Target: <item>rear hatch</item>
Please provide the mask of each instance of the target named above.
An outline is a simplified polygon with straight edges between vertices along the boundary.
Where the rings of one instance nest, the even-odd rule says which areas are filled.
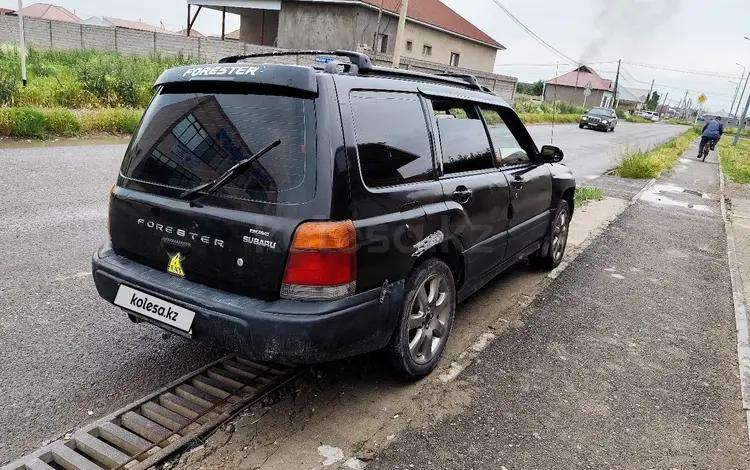
[[[113,248],[117,253],[160,270],[224,290],[260,298],[278,297],[291,237],[301,220],[317,218],[308,207],[316,194],[316,132],[314,95],[275,88],[271,90],[256,85],[205,81],[162,85],[155,96],[127,150],[110,206],[110,231]],[[191,200],[181,197],[185,191],[218,178],[238,162],[248,158],[277,139],[282,142],[212,195],[204,194]]]

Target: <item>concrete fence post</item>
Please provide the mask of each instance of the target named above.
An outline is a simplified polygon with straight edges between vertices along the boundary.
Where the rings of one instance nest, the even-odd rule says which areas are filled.
[[[118,43],[118,37],[117,33],[118,29],[116,26],[114,29],[114,48],[115,52],[119,52]]]
[[[157,32],[154,32],[153,35],[154,35],[153,40],[153,55],[156,56],[157,54]]]
[[[79,26],[81,45],[81,50],[82,50],[86,49],[84,47],[83,30],[83,26],[81,23]]]
[[[53,39],[52,24],[52,20],[48,20],[49,28],[49,39],[50,45],[49,44],[50,51],[53,47]]]

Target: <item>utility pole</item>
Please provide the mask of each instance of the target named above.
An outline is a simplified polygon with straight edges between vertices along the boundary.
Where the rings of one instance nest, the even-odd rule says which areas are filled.
[[[745,80],[745,84],[744,84],[742,93],[740,94],[739,101],[737,107],[737,113],[739,113],[739,111],[746,89],[747,89],[748,81],[750,81],[750,71],[748,71],[747,76]]]
[[[686,90],[686,91],[683,101],[684,99],[684,103],[686,106],[688,97],[689,91],[690,90]],[[682,113],[682,110],[679,112]]]
[[[733,114],[733,110],[735,106],[736,101],[740,86],[742,82],[743,77],[742,76],[739,83],[738,83],[731,81],[729,82],[736,85],[736,89],[734,94],[733,101],[731,105],[729,113],[730,115],[730,120],[732,115],[736,117],[737,116]]]
[[[655,82],[655,80],[652,80],[652,83],[648,94],[646,98],[645,107],[647,111],[648,109],[648,104],[650,100],[653,90]]]
[[[738,125],[738,129],[733,142],[733,146],[737,146],[741,134],[744,128],[749,108],[750,108],[750,96],[748,96],[747,102],[739,122]],[[750,78],[750,73],[749,76]]]
[[[402,2],[399,20],[393,57],[393,68],[399,68],[401,55],[401,50],[403,46],[403,39],[408,7],[409,0],[402,0]]]
[[[17,14],[19,19],[20,41],[20,53],[21,57],[22,77],[22,83],[24,87],[27,85],[26,64],[26,58],[25,41],[24,34],[23,17],[20,11],[23,9],[22,0],[18,0],[18,10]]]
[[[572,105],[575,98],[576,100],[577,96],[577,93],[579,77],[580,72],[581,64],[578,64],[576,72],[576,78],[574,92],[570,100],[569,99],[569,104]],[[586,98],[584,95],[584,104],[581,106],[585,107],[585,102]]]
[[[381,29],[380,31],[382,17],[384,6],[384,1],[386,0],[381,0],[380,8],[379,9],[377,25],[372,47],[373,53],[373,58],[377,58],[377,40],[380,34]]]
[[[617,109],[618,99],[618,93],[619,79],[621,63],[621,59],[618,60],[618,65],[615,83],[614,96],[614,102],[613,109]]]
[[[656,112],[657,112],[660,118],[661,118],[662,112],[665,105],[666,104],[669,93],[667,92],[662,103],[661,107],[661,111],[657,108]]]

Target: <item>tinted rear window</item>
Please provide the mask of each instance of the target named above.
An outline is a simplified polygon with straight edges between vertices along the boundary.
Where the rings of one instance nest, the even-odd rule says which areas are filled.
[[[424,111],[417,95],[390,93],[357,92],[352,94],[352,101],[355,117],[355,129],[361,170],[364,181],[369,187],[380,187],[427,181],[435,177],[431,146]]]
[[[172,188],[181,192],[218,177],[238,162],[251,156],[278,138],[282,144],[262,157],[218,192],[219,196],[280,203],[304,202],[313,198],[315,190],[315,137],[314,100],[296,97],[269,95],[170,92],[162,90],[153,100],[127,152],[121,171],[123,176],[152,186]]]

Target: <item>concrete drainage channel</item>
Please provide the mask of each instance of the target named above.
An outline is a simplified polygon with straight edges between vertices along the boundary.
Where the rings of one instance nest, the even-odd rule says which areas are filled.
[[[0,470],[95,470],[148,469],[197,438],[208,433],[246,407],[252,405],[301,375],[302,370],[280,365],[254,362],[232,354],[179,379],[161,390],[138,401],[4,467]]]

